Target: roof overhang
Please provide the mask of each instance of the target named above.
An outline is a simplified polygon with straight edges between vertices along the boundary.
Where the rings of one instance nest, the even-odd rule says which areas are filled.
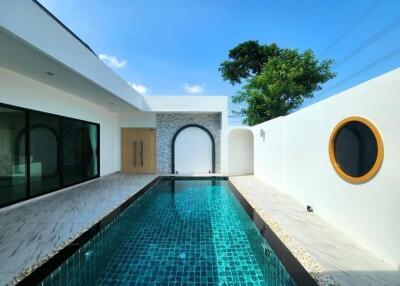
[[[83,43],[74,35],[56,20],[35,1],[26,0],[22,1],[5,0],[0,2],[0,11],[2,11],[0,19],[0,66],[14,71],[104,107],[112,111],[122,111],[143,110],[145,103],[143,97],[126,82],[117,75],[108,67]]]

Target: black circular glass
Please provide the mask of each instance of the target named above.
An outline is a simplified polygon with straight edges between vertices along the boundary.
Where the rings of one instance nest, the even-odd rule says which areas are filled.
[[[357,121],[351,121],[342,126],[337,133],[334,143],[334,154],[337,165],[343,172],[352,177],[361,177],[368,173],[373,167],[377,159],[378,153],[378,146],[376,137],[370,128],[364,123]]]

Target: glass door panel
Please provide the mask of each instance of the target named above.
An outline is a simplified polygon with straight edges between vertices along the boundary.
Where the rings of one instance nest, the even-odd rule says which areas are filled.
[[[21,200],[27,197],[26,180],[26,171],[27,173],[25,152],[26,148],[25,141],[26,112],[19,110],[0,106],[0,206],[11,203],[11,202]]]
[[[95,177],[99,175],[98,170],[98,134],[97,125],[88,123],[84,123],[83,134],[83,142],[84,164],[83,166],[84,170],[84,179],[87,179]]]
[[[62,121],[62,130],[63,136],[62,140],[63,168],[63,180],[64,186],[72,185],[79,182],[83,180],[83,144],[82,133],[83,125],[82,121],[64,118]]]
[[[34,112],[30,112],[30,192],[32,195],[36,195],[54,190],[61,187],[60,175],[60,165],[59,161],[60,155],[60,118],[56,116],[44,113]]]

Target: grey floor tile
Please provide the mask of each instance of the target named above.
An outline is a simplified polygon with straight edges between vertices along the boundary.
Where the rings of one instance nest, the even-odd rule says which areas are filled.
[[[84,229],[97,222],[116,207],[154,179],[157,175],[135,175],[113,174],[88,183],[54,193],[47,197],[40,198],[16,207],[11,207],[0,210],[0,264],[0,281],[10,279],[14,276],[38,261],[51,255],[55,249],[70,238],[75,236]]]
[[[306,212],[303,206],[291,197],[277,190],[261,181],[253,176],[240,176],[231,178],[232,182],[253,205],[256,210],[265,213],[278,223],[285,233],[295,239],[298,244],[312,256],[338,281],[345,285],[400,285],[400,272],[390,267],[372,253],[358,245],[358,244],[313,213]]]

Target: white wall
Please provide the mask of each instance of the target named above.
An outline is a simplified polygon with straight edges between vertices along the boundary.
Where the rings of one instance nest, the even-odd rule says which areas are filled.
[[[229,130],[228,141],[228,171],[229,175],[244,175],[253,174],[254,164],[254,145],[253,134],[250,128],[233,128]]]
[[[190,127],[181,131],[176,138],[174,155],[175,159],[175,171],[177,171],[181,174],[203,174],[212,173],[212,142],[210,136],[203,130],[197,127]]]
[[[17,106],[51,113],[89,121],[100,124],[100,146],[101,158],[100,163],[101,175],[108,174],[119,170],[119,166],[116,159],[119,155],[116,147],[118,130],[117,121],[117,115],[108,111],[103,108],[72,95],[64,92],[0,67],[0,103],[4,103]]]
[[[156,113],[152,112],[128,112],[124,113],[118,113],[118,124],[120,128],[128,127],[135,128],[155,128],[156,126]]]
[[[283,116],[258,125],[257,125],[252,128],[254,136],[254,175],[261,178],[266,181],[271,185],[279,189],[283,189],[283,155],[284,157],[283,148],[284,148],[283,143]]]
[[[255,138],[255,175],[284,191],[305,205],[312,205],[317,214],[398,269],[400,265],[400,194],[399,189],[400,181],[399,170],[400,154],[399,150],[400,142],[400,109],[400,68],[388,73],[285,117],[276,119],[253,127]],[[365,117],[374,123],[383,138],[384,146],[384,159],[381,169],[373,179],[363,184],[351,184],[341,179],[335,172],[329,160],[328,145],[331,132],[339,121],[353,115]],[[259,134],[260,129],[264,129],[266,134],[265,143]]]

